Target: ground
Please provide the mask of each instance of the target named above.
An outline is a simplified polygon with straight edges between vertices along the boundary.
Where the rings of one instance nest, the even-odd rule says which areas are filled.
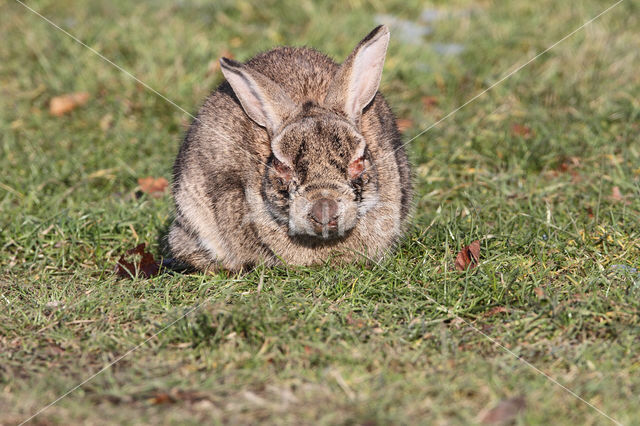
[[[160,238],[171,218],[172,200],[166,192],[157,198],[139,191],[139,177],[170,178],[173,161],[190,117],[13,0],[0,4],[0,424],[19,424],[79,384],[83,384],[31,420],[36,424],[131,424],[270,423],[293,424],[467,424],[495,418],[525,424],[640,424],[640,140],[640,2],[626,0],[452,115],[447,115],[614,3],[610,1],[445,1],[237,2],[31,1],[27,4],[189,112],[195,112],[207,94],[223,80],[215,60],[225,54],[242,60],[278,44],[310,45],[340,60],[376,23],[389,22],[393,34],[380,88],[400,119],[415,169],[415,209],[409,232],[395,252],[380,265],[359,264],[341,268],[259,268],[245,275],[162,274],[150,279],[119,279],[112,271],[122,252],[144,241],[155,256],[161,256]],[[74,92],[89,92],[87,103],[59,117],[49,112],[51,98]],[[478,239],[481,249],[479,267],[458,273],[453,264],[459,249]],[[502,402],[514,408],[510,414],[488,411]]]

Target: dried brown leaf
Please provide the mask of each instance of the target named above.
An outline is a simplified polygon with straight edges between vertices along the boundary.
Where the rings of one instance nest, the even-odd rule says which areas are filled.
[[[59,117],[87,103],[90,96],[88,92],[78,92],[54,97],[50,100],[49,109],[51,115]]]
[[[578,157],[571,156],[563,159],[561,163],[553,170],[549,172],[552,177],[557,177],[561,174],[567,173],[571,175],[572,179],[572,183],[578,183],[583,179],[578,173],[576,169],[578,169],[581,163]]]
[[[196,391],[173,389],[166,391],[156,390],[147,401],[154,405],[170,404],[180,402],[194,403],[208,400],[207,395]]]
[[[487,317],[496,315],[500,313],[507,313],[508,311],[506,307],[500,306],[496,306],[485,313],[484,316]]]
[[[437,107],[438,103],[438,99],[434,96],[423,96],[421,99],[422,104],[425,111],[430,111],[436,107]]]
[[[565,158],[560,165],[559,165],[557,170],[560,172],[569,172],[576,168],[580,166],[580,160],[579,158],[574,156],[570,156]]]
[[[526,139],[534,136],[535,135],[533,131],[530,127],[527,126],[522,124],[517,123],[512,125],[511,130],[512,134],[515,136],[520,136]]]
[[[464,247],[457,255],[455,262],[455,266],[458,271],[463,271],[469,268],[473,269],[477,266],[479,261],[480,255],[480,243],[477,239],[469,245]]]
[[[156,261],[153,255],[146,251],[146,243],[142,243],[132,249],[127,250],[120,258],[116,264],[115,271],[119,278],[131,278],[137,276],[148,278],[158,275],[160,268],[160,263]]]
[[[587,214],[589,218],[594,218],[595,215],[594,214],[592,207],[588,206],[587,205],[586,210]]]
[[[177,401],[169,394],[165,392],[157,392],[150,400],[150,402],[155,405],[160,405],[164,404],[173,403]]]
[[[167,189],[169,182],[163,177],[158,178],[150,177],[146,177],[144,178],[139,178],[138,182],[141,191],[150,195],[155,198],[159,198],[163,196]]]

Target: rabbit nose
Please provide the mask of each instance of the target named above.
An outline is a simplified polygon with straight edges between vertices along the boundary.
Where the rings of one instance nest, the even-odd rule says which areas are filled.
[[[326,198],[321,198],[315,201],[311,209],[310,214],[311,218],[316,222],[323,225],[327,225],[331,226],[335,223],[338,215],[338,204],[334,200]]]

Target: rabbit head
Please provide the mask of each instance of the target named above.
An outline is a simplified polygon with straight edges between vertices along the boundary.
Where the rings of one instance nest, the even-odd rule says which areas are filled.
[[[363,39],[336,72],[323,99],[294,102],[281,86],[250,67],[225,58],[221,59],[222,71],[247,115],[256,123],[265,129],[269,137],[271,152],[262,181],[262,197],[267,210],[277,223],[284,227],[292,238],[327,240],[345,237],[357,224],[359,219],[379,202],[377,170],[360,127],[363,110],[371,103],[378,90],[390,33],[386,27],[379,26]]]

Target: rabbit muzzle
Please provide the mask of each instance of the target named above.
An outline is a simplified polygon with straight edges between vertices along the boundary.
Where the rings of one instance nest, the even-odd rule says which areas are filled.
[[[342,194],[324,190],[307,197],[303,196],[298,197],[292,202],[289,220],[289,236],[307,235],[327,240],[342,237],[356,225],[357,209],[354,202],[349,202],[347,197]]]
[[[323,238],[327,238],[330,232],[336,231],[338,227],[338,221],[339,217],[338,210],[338,203],[330,198],[322,198],[313,202],[309,215],[309,219],[314,229],[317,234],[322,234]]]

